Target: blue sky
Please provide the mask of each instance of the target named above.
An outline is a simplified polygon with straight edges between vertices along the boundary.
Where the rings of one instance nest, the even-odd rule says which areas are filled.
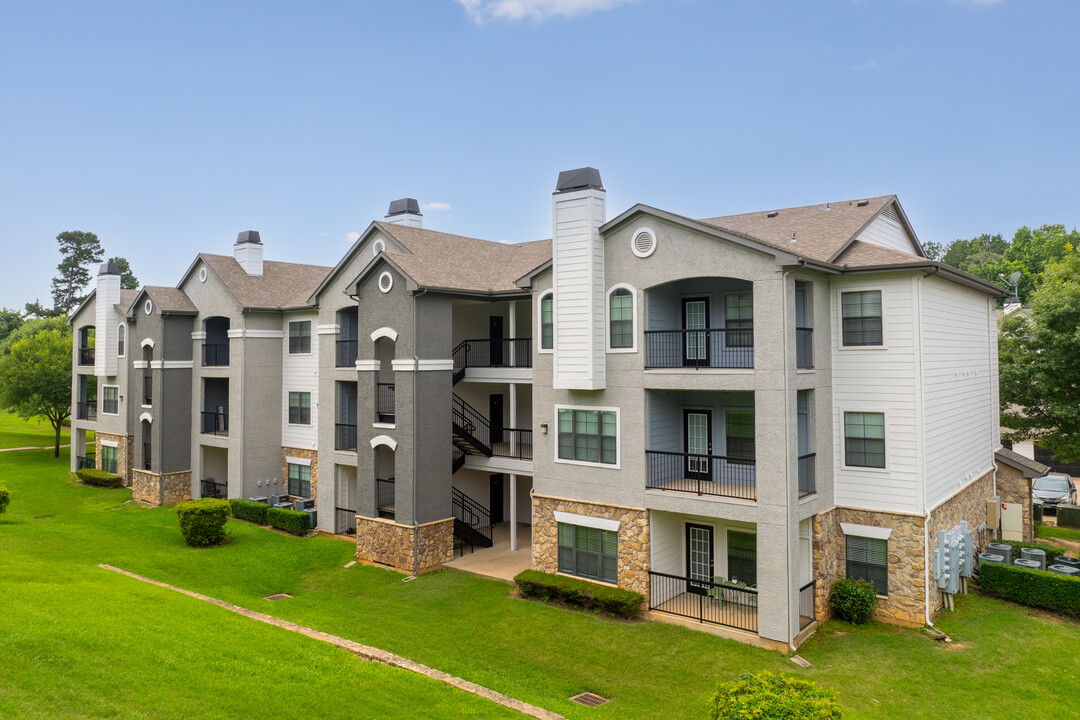
[[[439,206],[424,213],[427,228],[510,242],[550,237],[550,196],[558,171],[585,165],[601,168],[611,217],[638,201],[697,218],[897,193],[922,240],[944,241],[1047,223],[1080,224],[1080,58],[1074,49],[1080,6],[1075,0],[830,0],[779,2],[740,0],[400,0],[393,2],[35,3],[4,0],[0,11],[0,244],[21,268],[0,285],[0,306],[19,307],[36,297],[48,302],[59,231],[75,229],[97,232],[108,254],[128,256],[142,283],[173,285],[198,251],[228,253],[239,230],[258,229],[270,258],[333,265],[348,247],[347,237],[382,217],[390,200],[408,195]]]

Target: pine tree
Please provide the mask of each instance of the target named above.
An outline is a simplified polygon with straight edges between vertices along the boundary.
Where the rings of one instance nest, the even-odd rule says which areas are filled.
[[[55,310],[61,311],[65,317],[86,298],[83,292],[91,278],[89,266],[102,260],[103,253],[97,234],[81,231],[64,231],[57,236],[63,261],[57,267],[59,275],[52,280],[52,293]]]

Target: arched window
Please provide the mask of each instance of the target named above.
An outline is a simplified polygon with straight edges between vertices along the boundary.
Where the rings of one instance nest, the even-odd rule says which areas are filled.
[[[540,350],[549,350],[553,349],[553,295],[550,290],[541,296],[540,303],[540,329],[541,339]]]
[[[609,292],[609,348],[614,349],[632,349],[634,345],[634,299],[633,292],[625,287],[618,287]]]
[[[124,357],[126,352],[125,348],[126,344],[126,327],[123,323],[118,326],[117,347],[117,357]]]

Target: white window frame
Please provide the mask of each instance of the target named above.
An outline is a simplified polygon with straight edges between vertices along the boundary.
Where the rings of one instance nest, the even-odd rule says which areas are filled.
[[[614,354],[625,353],[638,353],[638,331],[639,327],[638,316],[638,295],[636,289],[627,283],[618,283],[610,287],[605,295],[605,340],[606,352]],[[616,348],[611,346],[611,325],[610,300],[615,291],[622,289],[630,291],[632,305],[631,309],[632,315],[632,345],[627,348]]]
[[[310,319],[288,320],[285,334],[286,354],[290,356],[309,356],[313,354],[315,330],[315,323]],[[309,348],[308,352],[292,352],[291,347],[291,326],[294,324],[301,324],[308,323],[309,329]]]
[[[835,308],[835,325],[837,333],[835,346],[838,351],[845,352],[871,351],[873,352],[887,350],[889,340],[886,319],[888,315],[886,286],[878,284],[856,284],[849,286],[836,287],[833,300]],[[877,291],[881,292],[882,318],[882,344],[878,346],[863,345],[859,346],[844,346],[843,336],[842,293]]]
[[[554,427],[555,441],[553,445],[553,454],[554,462],[564,464],[616,470],[621,469],[621,441],[622,437],[621,422],[621,410],[617,407],[563,405],[555,404],[554,409]],[[558,434],[558,418],[560,410],[578,410],[608,412],[614,412],[616,421],[616,451],[615,464],[560,458],[558,454],[559,449]]]
[[[541,354],[553,354],[556,335],[556,327],[554,295],[553,288],[542,291],[538,297],[536,314],[537,326],[536,336],[537,340],[537,352]],[[543,321],[542,316],[542,309],[543,301],[546,296],[552,296],[552,347],[546,349],[542,347],[542,341],[543,337],[542,332]]]
[[[119,394],[120,386],[118,385],[102,385],[98,404],[102,415],[116,416],[120,416],[120,392]],[[108,388],[115,388],[117,392],[117,413],[109,413],[104,411],[104,390]]]
[[[311,397],[313,393],[309,390],[298,390],[296,391],[286,391],[286,424],[291,427],[311,427],[315,424],[313,422],[314,414],[314,408],[311,401]],[[291,412],[290,395],[295,394],[301,395],[306,394],[310,397],[308,406],[309,412],[309,423],[295,423],[291,422]],[[302,410],[302,405],[300,406]]]
[[[117,342],[119,345],[119,333],[123,330],[124,346],[124,352],[120,353],[118,350],[117,357],[119,358],[126,357],[130,339],[126,324],[122,322],[118,324],[118,335]]]
[[[890,472],[890,448],[889,439],[890,433],[889,412],[878,407],[869,408],[857,407],[838,407],[839,415],[838,420],[840,452],[839,465],[842,470],[855,473],[865,472],[869,473],[886,474]],[[856,413],[869,413],[882,414],[885,428],[885,468],[880,468],[857,466],[850,466],[846,464],[846,432],[844,415],[849,412]]]

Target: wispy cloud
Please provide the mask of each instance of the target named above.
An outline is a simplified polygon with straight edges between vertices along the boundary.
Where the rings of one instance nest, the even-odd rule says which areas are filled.
[[[519,21],[526,18],[538,24],[552,17],[570,18],[589,14],[614,8],[635,0],[455,0],[462,5],[470,17],[478,24],[483,24],[493,21]]]
[[[445,212],[451,210],[451,204],[444,202],[431,202],[423,205],[422,210],[427,212],[430,211]]]
[[[345,238],[349,243],[353,243],[357,241],[360,237],[360,233],[356,232],[350,232],[346,234]]]

